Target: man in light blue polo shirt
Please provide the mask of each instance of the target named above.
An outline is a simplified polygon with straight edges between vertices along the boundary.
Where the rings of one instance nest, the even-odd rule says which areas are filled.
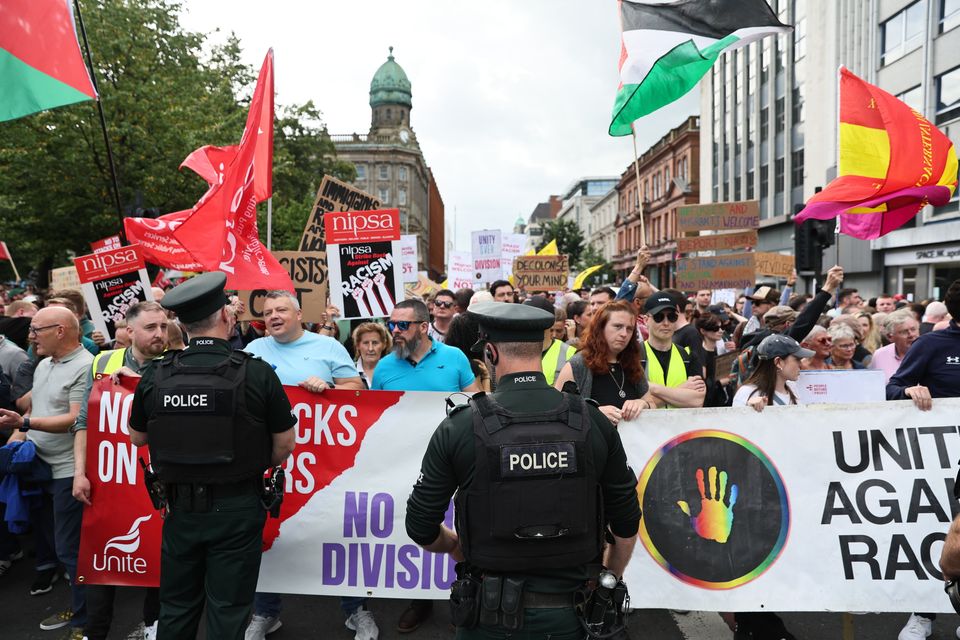
[[[363,390],[364,386],[354,363],[346,350],[335,338],[303,331],[301,307],[295,296],[288,291],[271,291],[264,299],[263,318],[267,335],[249,343],[245,350],[272,365],[282,384],[301,387],[318,393],[330,388]],[[282,625],[279,617],[282,607],[282,600],[279,594],[257,592],[254,599],[254,614],[245,633],[245,640],[262,640]],[[355,637],[364,640],[377,638],[379,632],[371,612],[365,609],[366,599],[357,597],[343,597],[340,605],[347,619],[346,626],[357,633]]]
[[[468,360],[461,350],[431,339],[428,334],[429,316],[426,305],[418,299],[400,301],[393,309],[388,326],[393,339],[393,352],[382,358],[375,368],[371,388],[375,390],[416,391],[481,391],[480,387],[473,374]]]

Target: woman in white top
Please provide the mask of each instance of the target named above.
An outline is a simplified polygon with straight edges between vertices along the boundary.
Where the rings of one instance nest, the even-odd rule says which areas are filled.
[[[353,332],[353,340],[355,352],[358,357],[356,363],[358,372],[366,388],[369,388],[369,384],[372,379],[374,370],[382,357],[392,350],[392,339],[384,326],[374,322],[365,322],[356,327]]]
[[[800,346],[794,339],[782,334],[775,334],[767,337],[757,347],[759,362],[751,375],[735,394],[732,406],[750,406],[760,413],[767,405],[790,405],[799,403],[794,384],[798,379],[801,368],[801,359],[813,356],[814,352]]]

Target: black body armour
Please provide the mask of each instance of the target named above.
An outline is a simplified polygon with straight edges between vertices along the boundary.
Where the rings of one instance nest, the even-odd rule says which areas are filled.
[[[580,396],[565,394],[560,405],[553,412],[522,415],[507,410],[485,393],[477,393],[470,401],[473,413],[476,459],[473,479],[468,490],[458,492],[455,498],[457,530],[464,555],[469,563],[487,571],[513,572],[540,569],[558,569],[597,561],[602,552],[603,504],[594,458],[587,440],[591,426],[585,402]]]
[[[147,423],[151,461],[163,482],[220,484],[240,481],[261,476],[270,463],[271,443],[265,422],[261,418],[251,415],[246,406],[245,377],[249,354],[235,351],[213,366],[189,366],[181,362],[182,351],[167,353],[156,366],[153,409]]]

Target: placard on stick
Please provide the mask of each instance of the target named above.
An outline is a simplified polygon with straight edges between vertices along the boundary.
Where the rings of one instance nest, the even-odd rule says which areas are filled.
[[[355,187],[330,176],[324,176],[319,188],[313,208],[308,218],[300,243],[299,251],[324,251],[326,247],[324,220],[325,213],[332,211],[342,212],[349,211],[362,211],[380,209],[380,201],[373,196]]]
[[[679,207],[677,217],[677,228],[679,232],[708,230],[735,230],[756,229],[759,225],[759,200],[750,201],[694,205]]]
[[[288,272],[295,287],[294,293],[300,304],[303,322],[321,322],[326,309],[328,285],[328,276],[327,257],[325,252],[274,251],[273,255]],[[263,316],[263,306],[268,290],[264,289],[238,291],[238,295],[245,307],[244,313],[240,316],[240,320],[261,320]]]
[[[683,259],[678,261],[677,278],[676,287],[681,290],[690,291],[705,289],[739,289],[754,285],[756,275],[754,257],[753,253],[739,253],[720,256]]]
[[[682,253],[692,253],[702,251],[722,251],[752,248],[758,244],[758,235],[756,229],[738,232],[677,238],[677,252]]]
[[[795,264],[794,256],[777,253],[761,252],[754,252],[757,274],[782,278],[789,278],[792,274]]]
[[[49,283],[51,291],[56,291],[66,289],[71,289],[80,290],[81,284],[75,265],[51,270]]]
[[[566,288],[569,271],[568,255],[560,255],[528,256],[518,256],[514,258],[513,273],[517,288],[529,291],[558,291]]]
[[[115,339],[115,324],[125,317],[127,310],[136,303],[147,300],[154,300],[146,269],[145,262],[138,245],[131,245],[75,258],[74,261],[81,285],[81,290],[96,329],[106,336],[108,341]]]

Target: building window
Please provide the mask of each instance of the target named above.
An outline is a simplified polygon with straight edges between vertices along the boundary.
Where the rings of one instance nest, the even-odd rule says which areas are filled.
[[[405,206],[407,203],[407,190],[404,188],[400,188],[398,191],[398,206]]]
[[[794,62],[798,61],[804,57],[806,52],[806,43],[805,39],[806,35],[806,22],[805,17],[796,21],[794,28]]]
[[[381,205],[389,205],[389,189],[381,187],[379,190],[379,198],[381,202]]]
[[[671,172],[668,166],[664,171],[664,196],[668,195],[671,189],[671,184],[670,180]]]
[[[895,96],[912,109],[921,113],[923,112],[923,98],[922,89],[919,85]]]
[[[792,171],[791,188],[803,187],[804,152],[803,148],[792,152]]]
[[[389,166],[381,164],[379,167],[379,177],[381,180],[385,180],[389,179]]]
[[[805,111],[804,106],[803,85],[800,85],[792,89],[792,124],[796,125],[804,122]]]
[[[936,123],[939,124],[947,122],[960,116],[960,66],[941,75],[936,78]]]
[[[899,59],[922,46],[924,37],[926,15],[926,0],[919,0],[890,18],[881,25],[881,65],[887,65]]]
[[[960,0],[941,0],[941,9],[940,32],[944,32],[954,28],[960,24]]]
[[[774,189],[775,194],[781,194],[784,189],[784,184],[785,162],[783,157],[775,159],[775,164]]]
[[[746,200],[753,200],[755,196],[754,177],[755,175],[752,170],[748,171],[746,179]]]
[[[762,107],[760,113],[760,132],[761,142],[765,142],[768,138],[769,124],[769,107]]]
[[[399,181],[404,183],[407,179],[407,168],[402,166],[398,168],[397,176]]]
[[[739,201],[742,194],[741,189],[742,186],[741,177],[739,173],[735,176],[734,183],[734,200]]]
[[[762,165],[760,168],[760,198],[767,198],[769,194],[769,169],[768,165]]]
[[[785,99],[782,97],[775,100],[775,130],[778,132],[783,131],[785,127]]]
[[[361,164],[357,164],[356,166],[357,180],[366,180],[366,166]]]

